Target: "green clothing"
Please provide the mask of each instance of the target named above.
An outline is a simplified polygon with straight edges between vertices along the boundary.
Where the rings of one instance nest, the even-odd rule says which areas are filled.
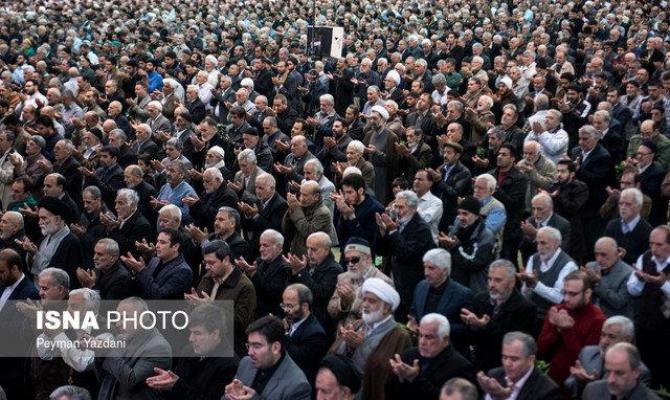
[[[26,207],[24,206],[32,207],[30,208],[37,206],[38,202],[31,193],[24,200],[20,201],[15,201],[10,203],[7,208],[8,211],[13,211],[20,212],[20,209]]]
[[[665,169],[667,169],[670,162],[670,139],[665,136],[661,134],[657,134],[652,140],[656,145],[658,149],[656,155],[656,161]],[[627,156],[633,158],[635,157],[635,154],[642,141],[642,137],[638,134],[631,137],[628,147],[627,152]]]

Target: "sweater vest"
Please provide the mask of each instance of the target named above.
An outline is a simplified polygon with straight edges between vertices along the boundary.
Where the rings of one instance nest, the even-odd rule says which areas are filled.
[[[540,268],[542,261],[538,252],[531,257],[533,262],[533,271],[538,278],[538,281],[548,287],[553,287],[557,280],[564,266],[573,260],[564,251],[558,250],[559,254],[550,268],[543,273]],[[531,301],[538,307],[538,317],[544,319],[547,310],[555,304],[534,292],[531,294]]]

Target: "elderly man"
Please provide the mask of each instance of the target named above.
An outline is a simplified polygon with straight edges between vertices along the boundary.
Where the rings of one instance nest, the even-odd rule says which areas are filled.
[[[649,249],[648,237],[653,228],[640,214],[643,203],[643,194],[638,188],[629,188],[622,191],[618,202],[619,218],[615,218],[609,221],[604,231],[604,235],[613,238],[619,246],[625,250],[625,253],[622,257],[625,262],[631,264],[635,262],[639,256]]]
[[[250,263],[244,258],[239,258],[235,260],[236,266],[246,273],[253,283],[257,296],[257,305],[256,312],[257,316],[263,316],[268,314],[281,315],[281,311],[280,305],[283,292],[288,283],[291,270],[282,255],[282,250],[284,242],[284,237],[277,231],[272,229],[268,229],[261,234],[259,240],[259,250],[260,256],[254,261]]]
[[[603,324],[606,318],[600,309],[591,302],[593,291],[588,275],[580,271],[574,271],[565,276],[563,290],[564,297],[562,304],[553,306],[547,312],[538,341],[539,356],[551,363],[547,374],[556,382],[563,382],[570,374],[570,368],[575,362],[581,349],[585,346],[591,344],[597,344]]]
[[[188,169],[188,165],[180,160],[174,160],[167,165],[166,172],[167,181],[160,189],[156,198],[150,201],[150,204],[156,209],[168,204],[173,204],[179,207],[182,212],[183,218],[187,223],[190,219],[189,209],[186,203],[182,200],[184,199],[198,196],[192,186],[186,181]]]
[[[630,266],[620,258],[621,254],[616,240],[610,237],[602,237],[596,242],[594,251],[595,257],[595,261],[589,262],[582,270],[587,273],[594,284],[593,293],[594,303],[600,307],[607,316],[621,315],[629,317],[632,317],[632,307],[626,285],[633,270]]]
[[[504,335],[501,354],[502,366],[489,371],[487,375],[482,372],[478,373],[477,378],[479,385],[486,394],[485,400],[502,399],[533,400],[556,400],[562,398],[559,386],[535,366],[537,345],[532,336],[523,332],[513,331]]]
[[[417,212],[418,204],[418,196],[412,191],[403,191],[396,194],[396,199],[393,203],[392,210],[395,214],[395,218],[391,218],[387,213],[376,214],[376,219],[380,234],[378,245],[380,254],[390,257],[390,263],[395,285],[400,295],[401,302],[396,315],[401,322],[405,320],[411,304],[415,287],[423,278],[422,270],[423,265],[422,260],[425,252],[435,246],[429,227]]]
[[[523,157],[516,165],[520,172],[527,176],[529,184],[526,194],[525,206],[527,210],[531,208],[531,201],[534,195],[540,190],[548,190],[557,181],[557,171],[554,163],[541,154],[540,149],[540,144],[535,141],[526,141],[523,147]]]
[[[214,225],[214,221],[219,209],[225,206],[233,208],[237,207],[238,199],[238,195],[225,185],[223,176],[218,168],[212,167],[205,170],[202,175],[203,186],[205,191],[201,198],[196,195],[187,196],[181,200],[188,206],[193,221],[199,226],[213,229]]]
[[[266,173],[256,176],[255,187],[255,192],[257,201],[252,203],[240,202],[237,204],[242,216],[242,226],[248,240],[250,240],[252,248],[256,250],[261,233],[268,229],[280,230],[282,221],[288,207],[286,201],[276,190],[276,181],[274,176]],[[255,250],[253,254],[258,254]]]
[[[561,247],[567,251],[569,250],[570,236],[570,223],[564,218],[554,212],[554,206],[552,197],[545,192],[541,192],[533,197],[531,203],[531,216],[526,220],[521,222],[521,228],[524,234],[520,248],[521,253],[524,260],[531,256],[535,252],[536,248],[535,242],[538,229],[547,226],[553,227],[557,229],[561,232],[562,240]]]
[[[290,251],[295,255],[302,255],[306,253],[305,241],[309,235],[315,232],[324,232],[330,236],[332,242],[336,243],[337,238],[332,220],[332,215],[328,209],[323,203],[318,182],[314,181],[306,181],[300,185],[300,193],[299,198],[290,192],[287,196],[288,210],[284,217],[282,224],[283,230],[291,240]]]
[[[237,159],[240,170],[235,173],[234,182],[228,182],[228,187],[238,194],[238,198],[244,201],[254,201],[256,197],[255,188],[255,183],[256,177],[264,173],[265,173],[257,164],[257,159],[253,150],[249,149],[244,149],[238,154]]]
[[[638,299],[638,306],[635,311],[634,319],[636,326],[636,338],[644,361],[649,367],[652,372],[652,385],[662,384],[666,386],[670,386],[670,375],[661,372],[665,369],[666,361],[670,355],[670,350],[664,343],[664,338],[670,334],[670,318],[668,320],[670,303],[670,285],[667,281],[668,263],[670,256],[670,228],[666,225],[660,225],[650,232],[649,238],[650,250],[639,257],[634,266],[635,270],[631,275],[627,283],[628,292]]]
[[[283,175],[283,180],[285,183],[286,190],[288,190],[290,182],[301,182],[304,178],[304,166],[307,161],[316,157],[309,151],[306,136],[299,135],[291,137],[291,143],[290,145],[291,153],[287,155],[283,163],[275,162],[273,167],[276,172]]]
[[[77,278],[82,287],[94,289],[99,292],[101,299],[106,300],[120,300],[129,297],[131,284],[130,277],[127,269],[123,268],[119,263],[120,251],[118,243],[110,238],[103,238],[96,243],[93,252],[93,256],[94,270],[85,270],[82,268],[77,268],[76,273]]]
[[[487,370],[501,365],[500,355],[503,336],[505,332],[516,331],[521,331],[529,334],[535,331],[535,324],[536,306],[524,297],[516,288],[516,268],[509,260],[499,259],[490,264],[488,271],[488,290],[475,295],[471,309],[462,308],[460,317],[468,329],[467,335],[475,349],[474,363],[478,370]]]
[[[314,314],[329,334],[333,331],[334,325],[328,316],[327,309],[328,303],[334,292],[337,282],[337,276],[342,272],[342,268],[335,260],[331,250],[332,242],[329,236],[323,232],[316,232],[309,235],[306,240],[306,255],[299,256],[290,252],[284,259],[291,269],[291,274],[288,282],[295,283],[302,283],[311,289],[314,298],[314,302],[312,307]]]
[[[662,198],[661,187],[663,181],[666,174],[666,168],[661,167],[659,163],[654,161],[655,157],[658,152],[658,147],[651,140],[643,140],[638,149],[634,160],[628,160],[625,164],[633,164],[639,174],[640,190],[652,200],[652,206],[650,214],[648,217],[649,222],[653,225],[667,222],[667,211],[668,209],[666,199]]]
[[[502,241],[503,231],[507,217],[505,206],[493,196],[496,191],[497,185],[497,180],[491,174],[483,174],[476,177],[473,186],[473,195],[481,202],[481,208],[479,214],[483,217],[486,226],[496,237],[496,254],[498,254],[502,246]]]
[[[191,268],[185,261],[181,251],[182,244],[180,232],[172,229],[162,229],[158,234],[155,246],[156,254],[147,265],[142,258],[137,258],[131,254],[121,256],[121,260],[135,277],[143,298],[156,300],[165,299],[182,299],[184,294],[188,292],[191,286],[193,274]]]
[[[322,326],[312,313],[313,294],[308,287],[299,283],[288,285],[284,291],[281,304],[285,316],[284,321],[287,335],[286,344],[286,351],[303,371],[310,382],[314,381],[319,362],[328,349],[329,340]]]
[[[10,248],[16,251],[24,261],[21,264],[21,270],[27,273],[30,272],[26,269],[25,258],[26,253],[21,244],[25,237],[24,224],[24,219],[21,213],[14,211],[6,211],[0,218],[0,249]]]
[[[417,329],[416,321],[421,319],[425,315],[431,313],[440,313],[453,321],[454,338],[459,348],[465,349],[463,338],[465,327],[459,319],[461,308],[469,308],[472,303],[472,291],[450,277],[452,264],[450,253],[443,249],[433,249],[428,251],[423,255],[424,279],[417,283],[409,313],[409,321],[408,326],[412,331]]]
[[[127,345],[119,351],[118,356],[105,358],[95,364],[96,376],[100,376],[101,386],[97,399],[104,400],[112,400],[120,398],[151,398],[153,391],[148,385],[145,380],[155,374],[155,368],[166,370],[170,368],[172,353],[170,346],[164,337],[156,330],[144,330],[138,325],[120,322],[116,324],[120,336]],[[145,301],[137,297],[131,297],[120,301],[116,311],[129,318],[140,313],[148,311],[148,307]]]
[[[371,110],[371,114],[367,119],[367,123],[365,127],[366,134],[362,141],[365,146],[365,150],[371,163],[373,164],[375,177],[374,184],[374,192],[379,201],[383,203],[387,202],[388,193],[390,188],[389,183],[395,178],[396,172],[395,170],[397,162],[395,144],[398,140],[397,136],[386,128],[385,125],[389,117],[388,111],[383,106],[374,106]]]
[[[566,380],[564,385],[574,398],[581,398],[584,387],[589,383],[593,381],[605,378],[607,373],[604,367],[605,357],[607,350],[617,343],[633,343],[635,336],[634,324],[631,320],[623,316],[614,316],[607,319],[603,325],[600,337],[600,342],[596,345],[590,345],[586,346],[581,350],[578,358],[574,366],[570,368],[571,375]],[[641,379],[644,383],[648,383],[649,379],[649,369],[641,362]]]
[[[60,199],[66,209],[64,217],[67,223],[75,222],[78,220],[79,212],[79,208],[74,199],[81,197],[81,187],[77,188],[78,193],[76,197],[71,196],[66,190],[67,185],[68,185],[66,177],[58,173],[53,173],[48,175],[44,178],[42,191],[45,197]],[[24,212],[25,208],[19,211]]]
[[[16,176],[20,175],[24,166],[23,158],[19,153],[14,150],[14,142],[16,138],[13,132],[8,131],[0,132],[0,203],[2,206],[3,211],[7,210],[11,197],[11,184]]]
[[[319,369],[316,376],[315,386],[316,400],[354,400],[356,395],[360,389],[361,383],[361,375],[349,358],[339,355],[328,355],[319,363]]]
[[[666,168],[670,162],[670,139],[657,130],[653,121],[649,119],[642,122],[639,128],[639,134],[633,135],[630,139],[627,150],[627,156],[629,159],[634,158],[643,140],[651,140],[656,145],[657,149],[656,156],[659,163],[662,167]]]
[[[468,287],[475,293],[486,290],[486,269],[495,257],[496,238],[486,226],[480,215],[481,205],[478,199],[472,196],[467,196],[459,204],[457,208],[457,217],[454,226],[450,228],[448,235],[441,232],[438,238],[440,246],[448,249],[454,261],[455,268],[452,275],[456,281]]]
[[[400,303],[400,298],[397,291],[390,285],[379,278],[369,278],[363,284],[361,289],[363,301],[361,305],[362,319],[347,327],[341,327],[336,340],[330,351],[339,354],[350,354],[356,368],[363,373],[363,383],[362,394],[364,398],[377,399],[386,398],[385,384],[392,372],[389,360],[397,354],[401,354],[410,347],[409,335],[405,329],[395,321],[393,315]]]
[[[560,231],[552,227],[545,226],[539,229],[536,236],[537,252],[528,259],[524,272],[516,276],[523,283],[522,292],[538,307],[538,325],[544,321],[546,312],[555,304],[560,304],[563,300],[563,282],[566,276],[578,268],[569,255],[560,248],[562,237]]]
[[[605,355],[605,367],[607,373],[605,378],[587,385],[584,391],[583,400],[594,400],[606,398],[623,399],[627,398],[632,399],[637,399],[660,400],[660,398],[641,381],[642,369],[640,354],[635,346],[629,343],[617,343],[609,348]]]
[[[261,398],[283,400],[309,400],[311,392],[310,386],[303,372],[287,353],[285,343],[285,337],[286,333],[282,321],[276,316],[268,315],[253,322],[246,328],[248,348],[247,356],[242,359],[238,367],[234,380],[225,387],[225,399]]]
[[[56,198],[44,197],[38,205],[38,222],[43,238],[38,248],[29,238],[25,237],[21,243],[24,250],[28,253],[31,266],[30,270],[34,277],[38,276],[41,271],[50,267],[59,267],[68,273],[71,282],[76,282],[75,269],[82,264],[83,258],[81,243],[77,237],[71,232],[64,219],[68,211],[63,202]]]
[[[321,200],[322,198],[324,204],[328,208],[332,215],[334,211],[334,203],[331,197],[332,194],[335,190],[335,185],[324,174],[324,167],[318,159],[314,158],[307,161],[306,162],[303,169],[305,179],[301,183],[308,181],[314,181],[318,183],[320,188]],[[299,185],[296,183],[292,183],[291,186],[299,190]]]
[[[401,355],[397,354],[389,360],[393,374],[386,384],[387,399],[406,399],[414,396],[424,399],[434,399],[438,397],[442,386],[447,380],[457,377],[464,378],[470,381],[475,381],[475,370],[472,364],[450,345],[450,324],[445,316],[435,313],[424,315],[419,325],[418,346],[410,348]]]
[[[338,277],[335,292],[330,299],[327,307],[328,313],[331,318],[345,326],[360,318],[360,307],[362,300],[360,289],[365,280],[372,277],[378,277],[392,285],[392,280],[375,266],[373,262],[370,244],[364,239],[356,237],[352,237],[347,243],[343,250],[344,257],[343,259],[348,271],[341,273]]]
[[[534,121],[531,126],[532,130],[526,137],[525,142],[534,141],[540,144],[540,150],[543,156],[555,164],[561,158],[567,155],[569,139],[568,134],[561,126],[562,114],[557,110],[552,109],[547,111],[545,118],[544,125],[538,121]]]
[[[202,247],[203,260],[207,272],[201,279],[196,289],[191,289],[190,293],[185,293],[184,298],[192,304],[207,303],[215,300],[220,301],[228,300],[232,302],[234,307],[234,348],[236,354],[243,354],[245,350],[244,329],[253,321],[256,305],[256,295],[253,285],[247,276],[239,269],[235,268],[233,255],[230,248],[226,242],[221,240],[213,240]]]

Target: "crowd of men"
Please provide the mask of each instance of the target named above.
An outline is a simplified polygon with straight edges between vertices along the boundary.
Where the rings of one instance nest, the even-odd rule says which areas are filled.
[[[670,332],[670,172],[670,26],[664,2],[613,1],[560,2],[439,0],[431,2],[231,0],[174,2],[10,0],[0,8],[0,322],[19,337],[31,312],[60,300],[73,309],[100,312],[101,301],[118,300],[118,309],[143,312],[149,300],[185,300],[190,306],[188,358],[158,333],[118,329],[132,346],[111,356],[91,348],[51,350],[33,344],[24,358],[0,358],[0,385],[10,400],[163,399],[408,399],[658,399],[669,386]],[[314,53],[307,26],[344,26],[342,57],[330,58]],[[70,340],[93,333],[45,330],[37,336]],[[232,300],[234,315],[225,315],[213,300]],[[231,337],[233,356],[215,357]]]

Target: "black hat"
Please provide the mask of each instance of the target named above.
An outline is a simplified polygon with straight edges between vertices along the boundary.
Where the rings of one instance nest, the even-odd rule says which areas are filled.
[[[65,203],[59,199],[52,197],[46,196],[39,200],[38,208],[43,208],[55,215],[59,216],[64,219],[69,219],[69,209]]]
[[[644,146],[648,148],[652,153],[656,154],[658,150],[658,148],[656,144],[652,141],[647,139],[643,139],[640,145],[640,146]]]
[[[466,196],[459,204],[457,208],[463,210],[464,210],[476,215],[479,215],[481,209],[481,205],[480,201],[476,198],[472,196]]]
[[[331,371],[335,377],[339,385],[347,387],[350,389],[351,393],[357,393],[361,386],[361,376],[351,359],[342,355],[337,355],[331,354],[324,357],[319,366],[321,368],[325,368]]]

